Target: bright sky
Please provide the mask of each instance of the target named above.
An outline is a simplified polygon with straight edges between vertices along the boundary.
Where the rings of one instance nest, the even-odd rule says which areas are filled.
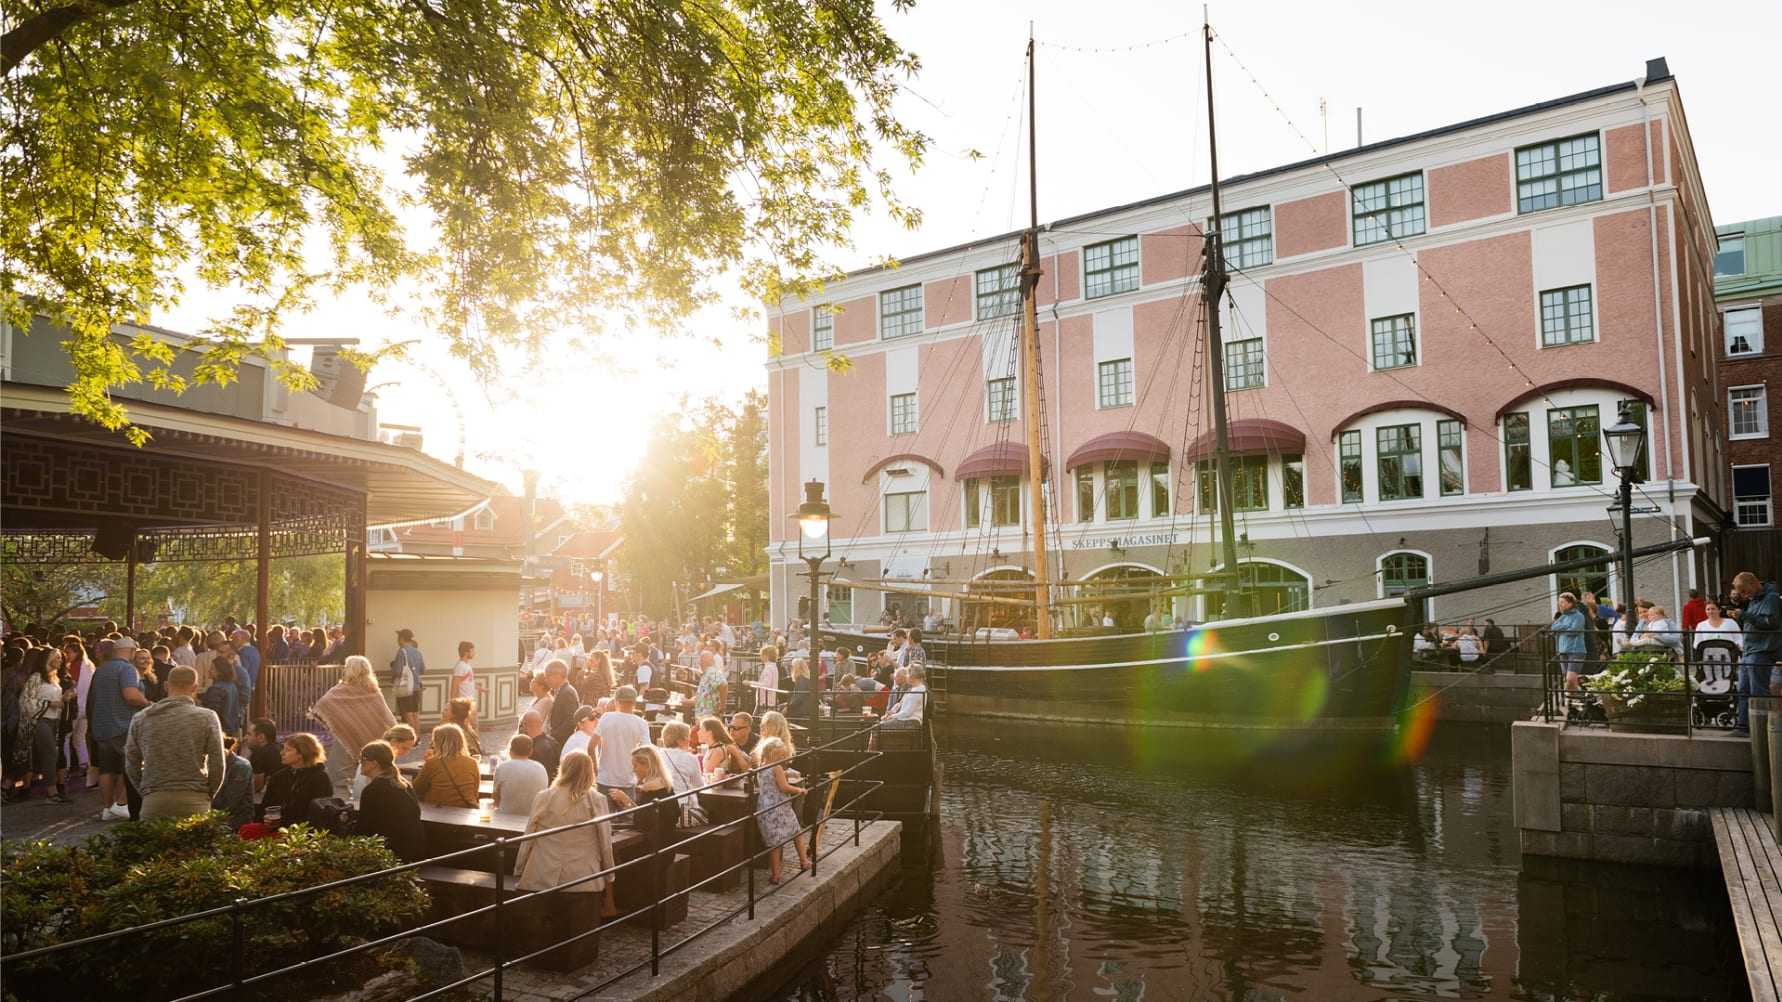
[[[1364,139],[1381,140],[1635,78],[1649,57],[1665,56],[1681,90],[1714,218],[1720,224],[1782,213],[1782,134],[1757,111],[1770,98],[1766,56],[1782,46],[1782,4],[1767,0],[1716,3],[1711,12],[1661,2],[1456,4],[1378,0],[1363,6],[1302,1],[1241,4],[1227,1],[1211,6],[1214,30],[1315,146],[1326,142],[1319,102],[1327,103],[1329,149],[1354,145],[1356,106],[1364,109]],[[1205,183],[1207,172],[1199,7],[1182,3],[929,0],[907,14],[880,7],[894,36],[919,54],[925,67],[901,103],[900,114],[934,138],[934,150],[920,172],[902,179],[900,195],[926,214],[920,231],[906,232],[878,213],[857,226],[854,247],[837,250],[835,263],[853,269],[886,254],[907,255],[1022,226],[1026,219],[1023,53],[1030,18],[1038,39],[1039,213],[1044,221]],[[402,316],[392,318],[362,298],[331,300],[287,329],[289,336],[359,336],[366,345],[420,338],[415,362],[374,369],[383,421],[423,425],[429,453],[450,458],[459,434],[449,395],[463,412],[469,468],[518,490],[521,465],[543,469],[543,490],[570,502],[612,503],[637,460],[651,420],[686,397],[734,399],[765,383],[762,342],[730,312],[747,301],[731,287],[724,303],[690,319],[675,339],[644,332],[614,333],[605,359],[551,355],[543,372],[514,371],[498,386],[481,386],[445,351],[445,338]],[[1304,158],[1313,153],[1223,49],[1213,48],[1222,173],[1231,176]],[[226,302],[195,294],[161,323],[195,331]]]

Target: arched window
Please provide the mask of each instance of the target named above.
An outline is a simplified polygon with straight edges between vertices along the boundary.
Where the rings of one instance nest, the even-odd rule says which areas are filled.
[[[1379,560],[1380,596],[1384,598],[1401,596],[1413,589],[1431,584],[1430,559],[1427,554],[1414,551],[1397,551],[1383,555]],[[1421,619],[1428,621],[1431,617],[1430,605],[1426,600],[1423,604]]]
[[[1568,592],[1581,599],[1586,592],[1594,593],[1599,602],[1613,605],[1612,590],[1611,565],[1606,562],[1599,567],[1557,574],[1553,578],[1555,600],[1559,593]],[[1590,557],[1607,556],[1611,551],[1605,546],[1585,542],[1566,545],[1553,551],[1552,562],[1563,562]]]
[[[982,627],[1005,627],[1013,629],[1032,629],[1037,621],[1035,610],[1030,606],[1024,606],[964,599],[962,609],[962,624],[967,633]],[[1025,569],[1008,567],[989,571],[978,576],[966,588],[971,593],[1000,598],[1032,599],[1033,594],[1033,574]]]
[[[1161,576],[1154,568],[1121,563],[1101,568],[1086,576],[1077,596],[1084,599],[1100,598],[1100,602],[1079,604],[1072,607],[1079,626],[1097,629],[1106,629],[1105,619],[1114,619],[1114,629],[1128,633],[1143,631],[1145,618],[1153,611],[1161,613],[1169,611],[1169,599],[1156,597],[1152,593],[1159,589]]]
[[[1301,611],[1311,607],[1312,582],[1308,576],[1286,565],[1262,560],[1245,560],[1239,562],[1239,575],[1243,589],[1251,594],[1252,615],[1268,615]],[[1221,618],[1224,608],[1224,596],[1219,593],[1206,596],[1207,618],[1211,620]]]

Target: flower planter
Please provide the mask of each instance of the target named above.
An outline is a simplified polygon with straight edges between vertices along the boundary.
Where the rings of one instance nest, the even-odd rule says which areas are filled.
[[[1599,697],[1612,731],[1630,732],[1671,732],[1688,730],[1689,697],[1687,693],[1667,692],[1666,693],[1622,694],[1602,693]]]

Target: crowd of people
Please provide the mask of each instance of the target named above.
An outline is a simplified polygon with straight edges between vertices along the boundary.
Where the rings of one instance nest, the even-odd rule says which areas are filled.
[[[1692,588],[1680,619],[1673,619],[1667,610],[1649,599],[1635,599],[1631,606],[1601,604],[1592,592],[1559,594],[1556,615],[1550,627],[1567,690],[1578,690],[1584,678],[1603,671],[1616,655],[1628,651],[1646,651],[1668,655],[1682,664],[1703,660],[1712,647],[1737,654],[1737,712],[1734,735],[1749,735],[1749,697],[1782,693],[1782,670],[1775,664],[1782,649],[1782,604],[1773,583],[1762,582],[1749,571],[1736,574],[1726,595],[1711,598]]]

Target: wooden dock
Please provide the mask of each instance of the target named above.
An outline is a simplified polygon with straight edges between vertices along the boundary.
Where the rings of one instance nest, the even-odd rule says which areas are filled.
[[[1754,1002],[1782,1002],[1782,853],[1765,814],[1746,808],[1711,808],[1709,812],[1716,845]]]

